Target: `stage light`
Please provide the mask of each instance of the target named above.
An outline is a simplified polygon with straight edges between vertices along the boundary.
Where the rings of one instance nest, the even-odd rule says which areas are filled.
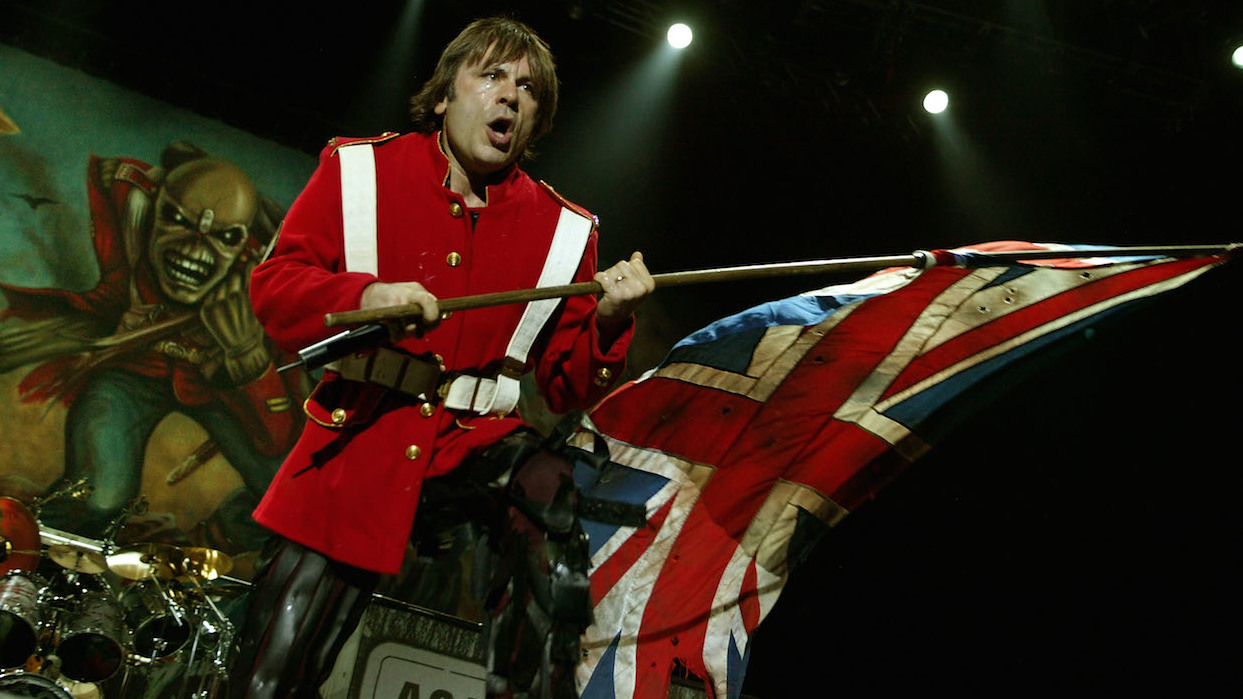
[[[926,111],[932,114],[939,114],[943,112],[947,109],[949,101],[948,95],[942,90],[937,89],[929,92],[925,97],[923,101],[923,106]]]
[[[1243,68],[1243,46],[1238,46],[1234,51],[1232,55],[1232,62],[1236,67]]]
[[[685,24],[681,23],[677,23],[670,26],[667,33],[667,39],[670,45],[677,49],[682,49],[688,46],[691,42],[693,38],[693,34],[691,28]]]

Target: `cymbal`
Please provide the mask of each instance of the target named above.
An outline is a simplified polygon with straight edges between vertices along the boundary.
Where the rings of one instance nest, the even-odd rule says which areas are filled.
[[[41,544],[38,523],[33,513],[19,500],[6,496],[0,496],[0,575],[15,570],[33,571],[37,569],[40,556]]]
[[[189,581],[191,577],[203,580],[213,580],[230,572],[232,568],[232,560],[228,555],[214,549],[198,547],[184,549],[185,557],[183,563],[184,572],[180,579]]]
[[[250,586],[246,584],[225,579],[220,579],[202,587],[202,593],[213,602],[218,603],[230,602],[237,599],[249,590]]]
[[[106,558],[107,567],[120,576],[134,581],[155,578],[166,580],[175,577],[181,571],[181,563],[184,559],[184,552],[179,548],[171,545],[154,543],[142,543],[124,547]]]
[[[47,553],[49,559],[66,569],[71,571],[90,574],[96,574],[101,573],[108,569],[108,564],[104,554],[68,544],[56,544],[48,547]]]

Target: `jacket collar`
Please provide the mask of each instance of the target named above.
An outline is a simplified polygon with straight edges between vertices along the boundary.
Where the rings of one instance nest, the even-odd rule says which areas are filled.
[[[522,177],[522,172],[516,163],[508,168],[501,180],[485,188],[484,198],[486,205],[491,206],[503,203],[516,191],[516,185]],[[449,176],[449,159],[442,146],[441,131],[435,131],[428,139],[427,145],[434,165],[433,170],[437,177],[438,185],[447,189]]]

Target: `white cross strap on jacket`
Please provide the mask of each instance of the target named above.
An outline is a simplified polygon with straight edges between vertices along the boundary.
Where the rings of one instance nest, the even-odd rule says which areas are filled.
[[[444,392],[444,405],[450,409],[467,410],[482,414],[512,412],[519,400],[521,371],[537,338],[560,302],[554,298],[528,302],[507,347],[504,370],[493,377],[456,376]],[[368,142],[341,147],[342,207],[346,270],[376,274],[378,262],[376,214],[376,175],[374,149]],[[551,287],[570,283],[581,262],[594,222],[591,218],[562,205],[557,226],[536,287]]]

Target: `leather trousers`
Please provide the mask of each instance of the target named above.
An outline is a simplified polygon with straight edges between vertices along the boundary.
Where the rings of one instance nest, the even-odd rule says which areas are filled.
[[[274,536],[265,546],[258,564],[240,637],[240,644],[229,678],[229,696],[233,699],[313,699],[319,696],[318,687],[326,680],[343,645],[356,628],[378,581],[378,574],[344,565],[296,543]]]
[[[488,613],[488,697],[520,698],[575,698],[573,670],[578,658],[578,640],[592,617],[587,574],[587,541],[576,519],[576,496],[570,461],[544,446],[534,431],[517,431],[447,475],[426,481],[413,535],[416,542],[467,517],[480,523],[493,553],[481,600]],[[278,537],[268,543],[260,559],[229,683],[231,699],[299,699],[317,697],[318,686],[327,678],[344,643],[356,629],[378,583],[380,575],[336,562],[310,549]]]

